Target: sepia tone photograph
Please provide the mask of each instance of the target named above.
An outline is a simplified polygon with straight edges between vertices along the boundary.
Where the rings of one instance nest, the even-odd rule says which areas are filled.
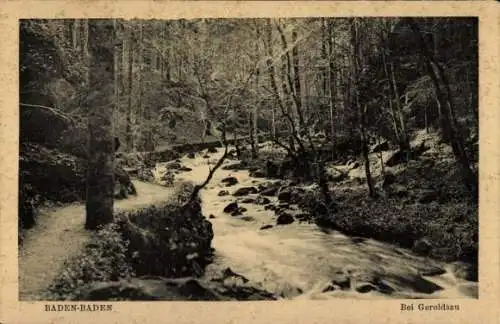
[[[478,18],[454,17],[327,18],[159,19],[27,19],[19,21],[19,213],[18,221],[19,301],[218,301],[364,299],[437,299],[478,298]]]
[[[414,17],[357,17],[169,19],[19,19],[19,120],[18,273],[20,301],[243,301],[366,299],[443,299],[440,311],[457,306],[444,303],[446,299],[478,299],[478,172],[479,166],[478,17]]]

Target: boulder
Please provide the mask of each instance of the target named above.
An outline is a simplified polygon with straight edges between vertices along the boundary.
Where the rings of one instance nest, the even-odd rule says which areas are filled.
[[[217,148],[215,147],[210,147],[207,149],[207,153],[217,153]]]
[[[370,283],[361,283],[356,285],[355,290],[360,293],[367,293],[371,291],[376,291],[377,289],[377,287],[376,287]]]
[[[210,301],[222,299],[216,294],[206,287],[202,285],[197,279],[192,279],[187,281],[178,288],[178,291],[189,300],[210,300]]]
[[[285,225],[293,223],[295,219],[294,218],[293,216],[287,213],[281,213],[278,217],[276,223],[277,221],[277,225]]]
[[[286,188],[283,190],[280,189],[280,190],[278,194],[278,200],[281,202],[288,202],[291,200],[292,196],[292,191],[288,188]]]
[[[269,229],[273,227],[273,225],[267,224],[269,225],[264,225],[260,227],[260,230],[264,230]]]
[[[410,154],[400,150],[398,150],[391,153],[385,160],[385,162],[386,166],[391,167],[403,163],[408,162],[409,158],[410,158]]]
[[[86,192],[85,184],[86,180],[86,161],[75,156],[61,152],[56,149],[50,149],[38,144],[30,143],[23,143],[20,148],[20,166],[19,175],[23,184],[30,185],[34,195],[39,195],[44,198],[52,201],[69,202],[84,200]]]
[[[49,148],[57,148],[61,142],[62,136],[64,131],[74,128],[75,123],[71,118],[55,108],[35,105],[20,105],[20,141],[24,143],[27,142],[39,144]]]
[[[258,178],[265,178],[267,175],[265,171],[261,169],[256,169],[258,170],[253,170],[249,172],[249,174],[251,177]]]
[[[412,251],[418,254],[423,255],[429,255],[432,249],[432,245],[428,239],[427,238],[423,238],[415,241],[412,248]]]
[[[199,199],[183,204],[176,201],[150,206],[122,214],[116,216],[119,229],[124,239],[129,241],[127,256],[137,276],[146,275],[155,275],[171,277],[184,277],[201,275],[203,268],[210,260],[212,254],[211,243],[214,235],[211,224],[202,213]],[[173,196],[182,196],[184,188],[179,188]]]
[[[241,203],[255,203],[255,199],[251,198],[246,198],[242,200],[241,199]]]
[[[216,217],[212,214],[210,214],[209,217],[209,219],[215,219]]]
[[[270,199],[267,198],[263,196],[259,196],[255,199],[255,203],[261,205],[266,205],[270,203],[271,202]]]
[[[218,196],[224,196],[229,195],[229,191],[225,190],[221,190],[220,192],[219,190]]]
[[[234,212],[239,210],[239,207],[237,202],[233,202],[229,204],[224,208],[223,212],[226,213],[230,214]]]
[[[232,177],[227,177],[221,180],[221,183],[225,184],[226,186],[227,187],[235,185],[239,182],[238,181],[236,177],[234,177],[230,176]]]
[[[233,217],[242,215],[242,211],[239,209],[236,210],[232,212],[231,211],[231,216],[233,216]]]
[[[237,197],[244,196],[251,194],[255,194],[259,192],[258,191],[255,187],[244,187],[237,189],[233,194],[233,196]]]
[[[260,193],[262,196],[266,196],[270,197],[275,196],[279,189],[278,187],[268,187],[268,188],[262,190]]]

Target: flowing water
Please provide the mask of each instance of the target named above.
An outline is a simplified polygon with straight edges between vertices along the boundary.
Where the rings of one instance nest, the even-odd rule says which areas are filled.
[[[477,283],[464,281],[455,277],[450,270],[451,265],[415,255],[411,251],[389,244],[370,239],[353,238],[334,231],[323,230],[314,224],[294,222],[288,225],[276,225],[276,217],[273,211],[264,209],[263,205],[238,203],[248,211],[236,217],[223,213],[223,209],[227,204],[237,199],[231,195],[218,197],[219,190],[227,190],[231,193],[241,187],[258,185],[272,180],[250,178],[247,171],[224,170],[219,168],[208,186],[201,192],[204,216],[214,215],[212,222],[215,236],[212,244],[216,251],[215,260],[207,269],[207,275],[228,267],[262,288],[285,298],[306,299],[356,298],[361,299],[400,298],[477,298]],[[178,180],[190,180],[200,183],[206,178],[209,168],[209,162],[213,163],[221,153],[211,155],[210,160],[199,157],[192,159],[183,158],[181,162],[194,170],[177,175]],[[233,176],[238,179],[239,184],[226,188],[221,182],[222,178]],[[259,230],[264,225],[274,225],[267,230]],[[156,171],[161,172],[165,164],[159,164]]]

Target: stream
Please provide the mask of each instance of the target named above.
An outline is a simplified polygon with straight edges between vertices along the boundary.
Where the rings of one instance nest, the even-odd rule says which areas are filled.
[[[249,279],[251,283],[286,299],[323,299],[346,298],[368,299],[405,298],[477,298],[478,290],[477,282],[464,281],[454,276],[450,264],[419,256],[406,249],[374,240],[349,237],[333,230],[327,231],[314,224],[296,221],[287,225],[276,225],[276,216],[272,210],[265,210],[263,205],[238,203],[247,209],[241,216],[232,216],[223,212],[224,207],[238,198],[231,195],[238,188],[268,183],[269,179],[256,179],[249,176],[248,171],[223,170],[219,168],[208,185],[201,193],[203,213],[208,219],[209,214],[216,217],[210,219],[214,232],[213,246],[215,250],[214,262],[208,266],[205,276],[210,276],[227,268]],[[222,153],[220,148],[217,153],[211,154],[209,159],[202,158],[198,153],[195,159],[181,158],[182,165],[192,168],[192,171],[178,174],[175,180],[186,180],[201,183],[208,175],[209,163],[213,165]],[[221,183],[222,179],[234,175],[238,180],[238,184],[228,187]],[[161,173],[165,168],[165,163],[158,163],[155,172]],[[228,190],[230,195],[219,197],[219,190]],[[273,225],[272,228],[261,230],[262,225]],[[270,197],[272,203],[277,201],[277,197]],[[235,160],[226,160],[225,164],[233,163]]]

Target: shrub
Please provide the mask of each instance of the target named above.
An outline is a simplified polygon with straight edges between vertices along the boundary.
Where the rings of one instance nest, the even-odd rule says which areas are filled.
[[[133,271],[127,260],[127,254],[128,242],[124,240],[118,230],[117,224],[113,223],[104,227],[96,233],[91,242],[85,248],[82,254],[72,258],[65,262],[63,270],[49,288],[48,293],[48,299],[53,299],[58,300],[65,299],[69,299],[87,284],[96,281],[116,281],[122,278],[127,278],[133,275]]]

